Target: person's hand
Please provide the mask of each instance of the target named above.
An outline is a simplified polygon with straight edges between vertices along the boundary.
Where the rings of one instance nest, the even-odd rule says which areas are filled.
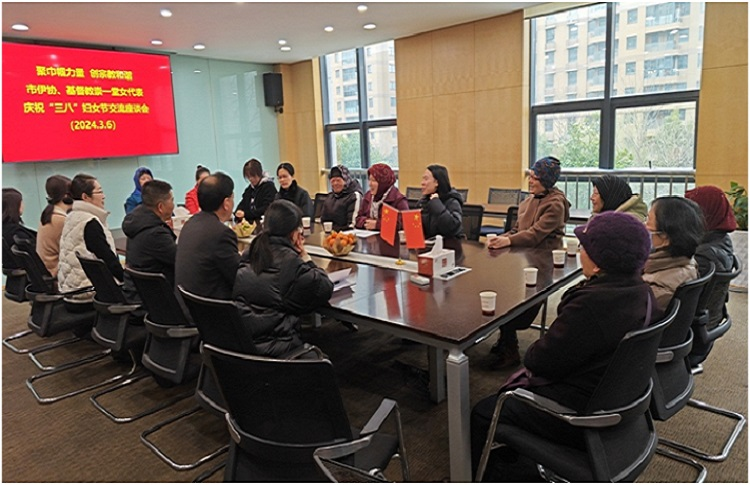
[[[364,227],[365,229],[370,230],[376,230],[376,227],[377,221],[373,219],[367,219],[365,222]]]
[[[501,249],[507,247],[511,245],[509,237],[504,236],[499,236],[490,240],[488,244],[488,248],[493,249]]]
[[[243,219],[245,216],[245,214],[243,210],[237,210],[235,213],[235,217],[238,219]]]
[[[170,228],[170,229],[174,230],[174,225],[173,218],[170,217],[165,221],[166,223]]]

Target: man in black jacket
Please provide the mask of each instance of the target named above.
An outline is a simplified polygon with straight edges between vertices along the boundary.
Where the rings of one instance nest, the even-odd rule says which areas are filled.
[[[172,285],[174,285],[176,249],[176,236],[168,223],[171,219],[175,204],[171,184],[160,180],[153,180],[144,184],[142,188],[142,195],[143,203],[126,216],[122,225],[123,232],[127,237],[127,246],[126,263],[128,267],[140,271],[163,274]],[[140,303],[141,301],[133,282],[129,275],[125,272],[123,292],[130,303]]]

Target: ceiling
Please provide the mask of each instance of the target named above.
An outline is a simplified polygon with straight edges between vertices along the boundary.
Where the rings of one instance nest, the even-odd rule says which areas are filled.
[[[157,51],[219,59],[264,63],[293,63],[329,53],[504,14],[538,4],[543,2],[453,2],[449,3],[423,2],[336,2],[225,2],[175,3],[136,2],[132,3],[86,2],[31,2],[17,3],[3,1],[2,6],[2,30],[4,39],[19,38],[121,47],[139,50]],[[16,23],[25,23],[31,28],[26,32],[15,32],[10,26]],[[279,39],[285,39],[292,48],[288,53],[280,51]],[[173,14],[171,18],[161,18],[160,8],[169,8]],[[155,38],[164,41],[161,47],[153,47],[150,42]],[[205,50],[197,51],[192,48],[195,43],[206,44]],[[366,23],[374,23],[378,27],[373,30],[362,29]],[[368,9],[362,13],[357,10],[359,4],[367,5]],[[334,26],[333,32],[324,32],[324,26]]]

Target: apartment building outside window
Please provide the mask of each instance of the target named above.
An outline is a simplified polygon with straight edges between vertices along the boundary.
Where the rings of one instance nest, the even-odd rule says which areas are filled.
[[[703,3],[645,1],[599,4],[580,7],[530,19],[531,44],[530,137],[530,161],[549,154],[560,158],[564,167],[619,169],[664,168],[694,168],[697,109],[702,67],[702,37],[705,7]],[[568,64],[549,66],[546,61],[548,51],[568,50]],[[573,45],[585,49],[586,57],[580,56],[572,65],[570,52]],[[566,84],[551,82],[558,71],[566,77]],[[549,32],[557,27],[558,32],[566,33],[550,40]],[[625,49],[615,49],[620,40],[624,41]],[[622,13],[623,23],[615,22]]]
[[[326,55],[321,60],[321,76],[327,81],[322,84],[324,107],[324,124],[327,166],[342,164],[351,168],[367,168],[375,163],[384,162],[398,169],[398,155],[396,118],[397,106],[396,98],[395,53],[393,40],[377,44]],[[339,71],[343,73],[340,79],[334,74]]]

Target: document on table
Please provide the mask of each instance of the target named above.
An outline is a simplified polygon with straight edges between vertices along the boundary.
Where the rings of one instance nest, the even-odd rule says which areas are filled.
[[[335,284],[333,290],[334,292],[343,288],[348,287],[354,285],[356,281],[356,277],[354,275],[350,275],[351,271],[351,268],[347,268],[340,270],[329,273],[328,274],[329,279]]]
[[[373,231],[361,229],[354,229],[352,230],[342,231],[347,234],[354,234],[356,237],[361,238],[365,238],[370,237],[370,236],[379,234],[379,231]]]

